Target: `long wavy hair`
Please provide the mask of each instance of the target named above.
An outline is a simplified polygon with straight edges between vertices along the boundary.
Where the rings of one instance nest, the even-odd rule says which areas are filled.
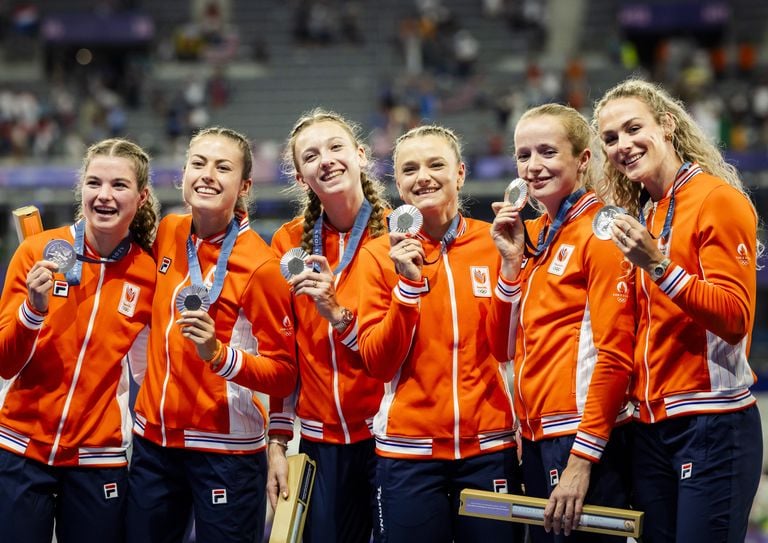
[[[674,121],[674,129],[671,133],[671,141],[678,156],[684,162],[696,162],[708,173],[723,180],[743,194],[749,202],[759,224],[760,218],[734,166],[726,162],[720,150],[706,135],[686,110],[682,101],[674,98],[662,87],[653,83],[631,77],[610,89],[595,103],[592,123],[595,130],[599,133],[599,116],[605,105],[614,100],[624,98],[636,98],[646,105],[657,123],[661,126],[666,115],[670,115]],[[640,207],[640,199],[642,188],[638,183],[633,183],[608,160],[604,160],[604,191],[613,202],[623,207],[635,216],[642,211]],[[757,240],[757,261],[764,252],[764,244]]]
[[[138,145],[128,140],[120,138],[113,138],[100,141],[90,146],[85,155],[81,167],[78,181],[75,188],[76,214],[76,220],[83,218],[82,189],[88,167],[93,159],[98,156],[119,157],[128,159],[133,165],[135,173],[138,193],[147,188],[148,196],[144,203],[137,209],[136,214],[129,227],[133,240],[144,249],[150,252],[156,234],[160,207],[152,187],[150,177],[150,159],[148,154]]]
[[[295,148],[296,141],[300,133],[307,128],[319,122],[333,122],[342,127],[349,136],[354,146],[362,148],[368,158],[368,166],[361,170],[360,181],[364,196],[373,208],[368,224],[368,230],[371,237],[377,237],[387,232],[385,213],[390,206],[384,197],[384,185],[371,174],[372,161],[369,148],[362,140],[360,126],[346,119],[338,113],[320,108],[316,108],[303,114],[297,121],[291,131],[286,143],[282,158],[283,172],[289,177],[295,180],[299,169]],[[309,253],[312,249],[312,236],[315,223],[323,211],[322,203],[314,191],[302,187],[295,181],[285,190],[294,196],[298,209],[298,216],[302,216],[304,220],[301,246]]]

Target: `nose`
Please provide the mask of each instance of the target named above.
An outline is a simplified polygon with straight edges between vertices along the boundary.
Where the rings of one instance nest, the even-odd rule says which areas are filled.
[[[107,200],[111,199],[113,191],[112,186],[108,183],[102,183],[99,189],[98,196],[97,194],[99,200]]]
[[[429,169],[425,166],[420,166],[417,173],[417,182],[420,184],[426,184],[430,182],[431,178],[429,174]]]
[[[539,172],[542,168],[542,164],[537,154],[533,152],[526,163],[526,170],[533,172]]]
[[[320,156],[321,164],[323,167],[327,167],[334,163],[336,161],[335,160],[332,153],[323,151]]]
[[[618,148],[622,150],[630,149],[631,145],[631,139],[629,135],[623,133],[619,133],[617,138],[618,142]]]

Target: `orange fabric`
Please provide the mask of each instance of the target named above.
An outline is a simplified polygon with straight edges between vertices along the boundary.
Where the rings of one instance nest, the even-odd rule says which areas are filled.
[[[27,301],[26,275],[35,262],[42,258],[43,248],[49,240],[58,238],[74,243],[72,227],[62,227],[42,232],[25,240],[12,257],[0,303],[0,376],[11,380],[6,396],[0,392],[0,447],[43,463],[59,466],[123,466],[127,464],[126,449],[130,441],[130,414],[128,408],[128,366],[123,360],[132,348],[144,346],[139,336],[149,322],[155,279],[155,265],[151,256],[134,243],[121,261],[105,264],[83,263],[80,286],[68,286],[63,274],[56,273],[47,315],[41,316],[32,310]],[[143,372],[143,353],[137,353],[135,371]]]
[[[489,234],[490,225],[486,222],[462,218],[456,240],[435,264],[423,266],[424,281],[414,283],[397,275],[389,254],[390,244],[386,235],[363,246],[360,258],[360,289],[358,328],[359,348],[369,373],[387,382],[384,397],[374,422],[378,454],[389,457],[412,458],[459,459],[514,446],[513,417],[503,366],[493,358],[484,330],[491,303],[492,287],[498,274],[499,258]],[[439,255],[439,241],[423,238],[422,243],[429,261]]]
[[[732,411],[746,408],[756,402],[749,391],[755,377],[747,362],[754,320],[756,293],[755,249],[756,243],[756,217],[746,197],[720,179],[700,172],[676,191],[674,213],[667,251],[672,263],[664,276],[655,284],[644,271],[637,271],[637,307],[638,329],[635,353],[636,378],[631,392],[638,409],[636,414],[643,422],[652,422],[679,415]],[[649,213],[648,228],[657,238],[661,232],[670,202],[669,193]]]
[[[147,374],[136,401],[136,433],[160,445],[217,452],[240,453],[259,451],[265,447],[265,410],[252,395],[254,390],[269,394],[287,394],[295,387],[297,371],[294,354],[294,337],[288,289],[279,271],[279,263],[263,240],[251,229],[246,218],[241,221],[240,230],[229,261],[221,295],[208,311],[216,325],[217,338],[225,345],[221,366],[215,372],[201,360],[193,342],[183,337],[180,328],[175,322],[179,315],[174,303],[178,292],[190,283],[185,244],[191,228],[191,215],[169,215],[161,221],[154,248],[159,269],[150,338]],[[205,239],[195,239],[204,282],[210,287],[224,234]]]
[[[350,341],[341,341],[357,334],[355,321],[340,335],[333,330],[328,321],[320,316],[312,299],[308,296],[292,297],[295,315],[300,383],[295,395],[284,398],[270,397],[270,433],[292,435],[294,412],[302,421],[302,437],[310,440],[341,444],[352,443],[373,437],[370,427],[383,393],[383,383],[365,373],[359,352],[347,346]],[[359,260],[356,256],[338,277],[336,284],[336,297],[339,304],[357,313],[359,281]],[[272,248],[279,258],[289,250],[301,245],[304,221],[300,216],[281,227],[272,237]],[[349,233],[341,234],[325,221],[323,232],[323,250],[332,270],[339,263],[344,246],[349,242]],[[357,254],[361,254],[359,248],[371,238],[367,231],[361,240]]]

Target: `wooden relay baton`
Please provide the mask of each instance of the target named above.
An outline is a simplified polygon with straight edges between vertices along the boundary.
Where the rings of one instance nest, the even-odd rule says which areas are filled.
[[[27,205],[13,210],[12,213],[14,225],[15,226],[19,242],[32,235],[43,231],[40,213],[37,207],[31,205]]]
[[[269,543],[296,543],[301,541],[315,476],[316,463],[303,453],[287,456],[289,473],[288,478],[289,497],[286,501],[279,497],[275,512]]]
[[[463,489],[460,496],[461,505],[459,511],[461,515],[537,525],[543,525],[544,512],[548,499],[470,489]],[[575,529],[579,531],[638,538],[642,535],[643,512],[631,510],[598,506],[584,505],[579,524]]]

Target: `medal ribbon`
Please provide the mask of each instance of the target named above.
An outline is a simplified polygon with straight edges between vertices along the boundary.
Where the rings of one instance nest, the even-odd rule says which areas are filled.
[[[214,281],[209,293],[211,304],[215,302],[219,296],[223,287],[224,277],[226,274],[226,267],[234,245],[239,232],[238,218],[234,217],[228,226],[217,261],[214,276]],[[191,282],[194,285],[204,288],[202,274],[195,244],[192,239],[192,231],[191,231],[186,244],[187,256]]]
[[[437,257],[432,261],[427,261],[425,258],[424,265],[430,265],[436,263],[441,256],[446,253],[449,247],[456,239],[458,235],[458,228],[460,221],[460,214],[457,214],[453,219],[447,231],[442,238],[440,242],[441,249]]]
[[[350,237],[339,263],[333,273],[336,275],[340,274],[349,264],[355,255],[357,248],[363,236],[372,212],[372,206],[368,200],[364,199],[362,204],[356,216],[354,224],[350,232]],[[315,222],[313,229],[313,255],[323,255],[322,231],[323,227],[323,213]]]
[[[572,193],[561,203],[555,218],[553,222],[547,227],[543,228],[539,234],[536,247],[532,252],[532,256],[536,257],[543,253],[548,248],[567,219],[567,214],[575,203],[586,193],[586,189],[581,188]],[[527,247],[525,252],[528,252],[528,248],[533,249],[533,246],[528,236],[527,229],[523,228]]]
[[[74,226],[75,233],[74,248],[76,255],[76,261],[73,267],[65,273],[65,277],[68,284],[72,286],[79,285],[81,280],[82,266],[82,262],[94,263],[98,264],[115,262],[120,260],[128,254],[130,248],[132,237],[130,233],[121,241],[108,257],[104,258],[95,258],[85,255],[85,219],[80,219]]]
[[[686,175],[688,171],[693,165],[691,162],[685,162],[679,169],[675,177],[675,181],[672,187],[669,204],[660,238],[665,244],[671,231],[671,227],[675,206],[675,194],[677,189],[688,180],[692,177],[696,175],[702,171],[697,166],[690,177]],[[641,207],[638,218],[642,225],[646,227],[646,220]]]

